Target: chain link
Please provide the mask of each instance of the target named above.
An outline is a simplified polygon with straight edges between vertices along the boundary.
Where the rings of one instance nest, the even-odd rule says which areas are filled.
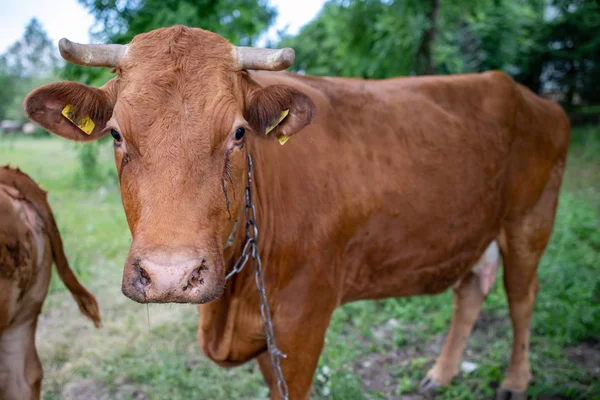
[[[228,280],[235,274],[240,272],[246,265],[251,258],[254,267],[255,281],[258,291],[261,305],[260,312],[263,320],[268,349],[277,380],[277,388],[281,396],[284,400],[288,400],[289,393],[287,385],[280,366],[280,358],[287,358],[286,354],[280,351],[276,344],[272,321],[270,308],[268,304],[267,295],[265,289],[265,284],[262,269],[262,263],[257,249],[258,229],[256,222],[255,208],[252,201],[252,160],[250,154],[248,154],[248,181],[245,193],[246,239],[242,253],[225,279]]]

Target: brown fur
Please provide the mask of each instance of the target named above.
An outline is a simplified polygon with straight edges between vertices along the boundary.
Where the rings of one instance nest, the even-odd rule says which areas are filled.
[[[52,262],[56,264],[59,276],[76,300],[81,312],[93,321],[97,328],[102,326],[98,306],[94,297],[79,282],[71,270],[65,257],[61,238],[44,191],[25,174],[18,170],[6,166],[0,168],[0,291],[2,298],[0,309],[0,399],[38,399],[40,395],[40,385],[42,377],[42,369],[35,347],[35,331],[37,320],[45,298],[50,280]]]
[[[213,302],[201,306],[198,338],[204,353],[223,366],[237,365],[256,357],[274,398],[279,398],[269,360],[252,269],[248,267],[225,285],[224,276],[241,252],[246,230],[237,228],[231,252],[223,249],[237,219],[243,227],[247,153],[254,161],[253,199],[260,233],[258,241],[278,345],[288,356],[282,365],[292,399],[307,398],[331,314],[341,304],[357,300],[439,293],[455,285],[455,309],[450,338],[434,369],[427,376],[434,385],[447,383],[455,374],[465,341],[484,298],[470,271],[491,241],[498,240],[505,260],[505,282],[515,337],[512,360],[501,388],[515,393],[525,391],[530,377],[528,359],[529,324],[537,285],[536,266],[551,233],[569,139],[569,122],[560,107],[540,98],[501,72],[465,75],[378,80],[322,78],[283,73],[234,71],[229,44],[214,33],[178,26],[137,35],[106,89],[81,88],[90,95],[113,99],[111,120],[96,123],[121,132],[124,140],[114,146],[125,212],[134,239],[123,275],[123,293],[139,302]],[[84,98],[68,90],[49,92],[43,87],[31,93],[24,104],[27,111],[31,104],[62,104]],[[291,112],[271,136],[298,134],[282,147],[274,140],[258,140],[266,127],[288,106]],[[29,117],[57,134],[72,140],[72,131],[30,112]],[[198,264],[202,283],[191,290],[185,275]],[[238,126],[247,129],[242,145],[231,138]]]

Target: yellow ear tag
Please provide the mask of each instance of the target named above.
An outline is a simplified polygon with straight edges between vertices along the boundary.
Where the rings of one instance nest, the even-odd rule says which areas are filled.
[[[69,104],[67,104],[62,111],[62,115],[77,126],[81,130],[88,135],[91,135],[95,127],[95,124],[89,116],[85,116],[79,119],[76,118],[76,108]]]
[[[278,140],[281,145],[284,145],[290,138],[290,136],[283,135],[279,137]]]
[[[282,111],[278,120],[266,128],[265,134],[267,134],[271,131],[285,119],[289,113],[289,108],[288,110],[284,110]],[[289,136],[282,135],[282,136],[278,138],[278,142],[279,141],[281,145],[285,144],[289,138]]]

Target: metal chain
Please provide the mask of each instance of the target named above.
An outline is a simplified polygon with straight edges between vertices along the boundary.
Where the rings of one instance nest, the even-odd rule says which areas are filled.
[[[287,385],[280,366],[280,358],[287,358],[286,354],[280,351],[276,344],[273,327],[270,308],[268,304],[267,297],[262,269],[262,264],[257,247],[258,229],[256,222],[255,208],[252,201],[252,160],[250,154],[248,154],[248,182],[245,191],[246,240],[242,253],[235,263],[231,272],[224,278],[228,280],[235,274],[240,272],[251,258],[254,267],[255,277],[255,281],[259,295],[261,316],[263,320],[268,349],[277,380],[277,388],[281,396],[284,400],[288,400],[289,393]]]

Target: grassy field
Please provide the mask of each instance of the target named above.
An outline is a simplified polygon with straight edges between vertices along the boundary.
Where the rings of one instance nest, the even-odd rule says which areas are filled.
[[[261,399],[267,394],[255,362],[230,370],[221,369],[206,359],[196,344],[197,310],[191,305],[139,305],[125,298],[120,291],[122,267],[130,242],[115,175],[110,142],[101,143],[100,170],[93,180],[84,179],[75,145],[53,138],[40,139],[20,138],[9,143],[0,139],[0,164],[10,163],[19,166],[48,190],[71,264],[82,281],[99,299],[105,328],[97,330],[78,313],[77,307],[60,281],[54,278],[39,324],[37,342],[45,372],[43,399]],[[600,175],[600,130],[577,130],[574,135],[553,238],[539,268],[541,288],[536,304],[532,327],[531,360],[534,378],[528,394],[534,399],[600,399]],[[314,382],[314,399],[420,399],[414,391],[439,352],[449,325],[453,296],[448,292],[439,296],[352,303],[335,312]],[[463,359],[476,363],[475,371],[461,374],[451,386],[439,392],[439,399],[490,399],[502,378],[510,353],[511,333],[504,292],[499,278],[485,305]]]

